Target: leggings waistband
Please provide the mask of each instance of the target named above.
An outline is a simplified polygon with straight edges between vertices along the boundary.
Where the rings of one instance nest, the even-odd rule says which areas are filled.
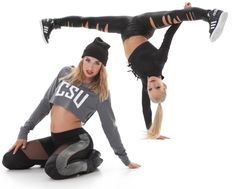
[[[80,140],[79,135],[86,133],[90,138],[91,138],[89,134],[82,128],[77,128],[75,129],[74,129],[58,133],[53,133],[53,132],[51,133],[52,139],[55,144],[55,145],[59,146],[60,145],[68,142],[72,142],[78,140]]]

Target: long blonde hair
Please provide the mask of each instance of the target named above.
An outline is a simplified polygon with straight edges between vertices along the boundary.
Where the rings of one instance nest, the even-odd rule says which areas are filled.
[[[102,64],[101,63],[101,68],[99,72],[94,78],[94,79],[87,87],[92,91],[98,95],[99,95],[101,101],[103,101],[107,99],[109,94],[108,91],[107,73],[106,70],[105,66]],[[61,79],[67,80],[66,81],[77,86],[82,85],[85,78],[85,76],[83,72],[83,59],[82,59],[77,67],[74,67],[70,73]]]
[[[162,123],[163,115],[163,111],[161,103],[165,100],[166,96],[166,89],[164,88],[161,92],[160,97],[154,97],[156,98],[151,97],[153,98],[150,97],[151,101],[155,103],[158,103],[158,105],[153,122],[151,126],[147,132],[147,137],[153,139],[155,139],[159,137],[160,136],[160,132]]]

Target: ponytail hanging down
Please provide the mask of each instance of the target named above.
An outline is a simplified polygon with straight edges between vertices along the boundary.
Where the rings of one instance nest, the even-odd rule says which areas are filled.
[[[153,122],[147,133],[147,138],[154,139],[158,138],[160,135],[161,126],[163,117],[163,111],[161,103],[158,103],[158,105],[155,115]]]

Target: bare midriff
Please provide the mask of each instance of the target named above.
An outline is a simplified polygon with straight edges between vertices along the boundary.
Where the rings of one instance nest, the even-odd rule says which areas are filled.
[[[51,132],[56,133],[62,132],[78,128],[81,128],[82,124],[81,125],[81,120],[76,117],[73,113],[67,110],[61,106],[57,105],[53,105],[52,109],[51,110]]]
[[[127,39],[123,42],[125,54],[127,59],[129,59],[130,56],[137,47],[143,43],[149,40],[143,36],[139,35],[136,36],[133,36]]]

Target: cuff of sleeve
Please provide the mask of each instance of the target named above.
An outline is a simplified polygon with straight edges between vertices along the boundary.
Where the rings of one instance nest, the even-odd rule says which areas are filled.
[[[26,139],[27,141],[27,138],[29,131],[26,127],[22,127],[21,126],[20,131],[17,138],[20,139]]]
[[[130,160],[129,160],[128,156],[119,156],[122,162],[127,166],[130,164]]]

